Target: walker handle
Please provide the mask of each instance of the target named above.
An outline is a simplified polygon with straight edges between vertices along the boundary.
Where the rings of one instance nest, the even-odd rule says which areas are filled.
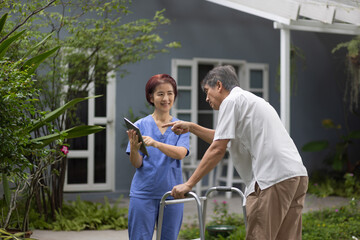
[[[232,187],[221,186],[217,186],[215,190],[221,192],[228,192],[232,191]]]

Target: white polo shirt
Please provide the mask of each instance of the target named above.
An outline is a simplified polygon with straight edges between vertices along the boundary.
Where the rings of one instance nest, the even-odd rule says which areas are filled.
[[[301,157],[293,141],[287,132],[278,115],[274,108],[267,102],[263,99],[239,87],[235,87],[220,105],[217,126],[215,132],[214,141],[221,139],[230,139],[228,147],[236,169],[246,185],[245,195],[247,196],[254,191],[255,182],[259,184],[260,189],[265,189],[281,181],[297,176],[307,176],[307,171],[302,162]]]

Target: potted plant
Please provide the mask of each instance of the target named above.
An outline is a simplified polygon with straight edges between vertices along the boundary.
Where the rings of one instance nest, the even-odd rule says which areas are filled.
[[[230,214],[229,215],[228,208],[228,203],[225,201],[219,202],[216,200],[213,201],[214,205],[214,209],[213,212],[212,221],[206,226],[207,234],[211,237],[216,237],[220,236],[222,237],[226,237],[232,234],[238,227],[240,225],[244,224],[241,220],[240,216],[239,215],[234,213]]]
[[[360,36],[356,36],[350,41],[338,44],[331,52],[334,53],[342,48],[346,48],[347,52],[346,57],[346,62],[348,70],[349,75],[345,85],[344,99],[349,98],[349,104],[350,110],[354,110],[358,108],[359,99],[360,81]]]
[[[331,168],[336,172],[342,173],[346,168],[346,172],[351,172],[354,170],[354,166],[352,165],[348,154],[348,150],[350,146],[354,144],[354,140],[360,139],[360,130],[354,130],[350,131],[346,134],[343,133],[343,130],[341,124],[336,124],[330,119],[324,119],[322,122],[322,126],[326,129],[332,129],[336,131],[339,140],[333,147],[328,140],[320,140],[312,141],[307,143],[302,147],[302,151],[307,152],[314,152],[321,151],[326,149],[330,149],[330,154],[325,160],[327,164],[331,166]]]

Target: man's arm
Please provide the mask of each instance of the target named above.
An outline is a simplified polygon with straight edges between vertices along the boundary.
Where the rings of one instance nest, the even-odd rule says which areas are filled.
[[[206,142],[210,144],[212,144],[214,138],[215,132],[215,130],[203,127],[197,124],[193,123],[190,122],[189,125],[190,132],[194,134]]]
[[[212,143],[204,155],[199,165],[193,174],[188,181],[183,184],[178,185],[173,187],[171,194],[174,198],[184,198],[184,194],[190,191],[195,185],[198,182],[216,166],[220,161],[223,157],[226,151],[227,145],[229,141],[227,138],[223,140],[217,140]]]
[[[194,134],[206,142],[210,144],[212,144],[215,132],[215,130],[203,127],[195,123],[183,121],[178,121],[174,122],[168,123],[162,126],[163,127],[167,127],[172,126],[172,130],[175,134],[179,135],[185,133],[190,132]]]

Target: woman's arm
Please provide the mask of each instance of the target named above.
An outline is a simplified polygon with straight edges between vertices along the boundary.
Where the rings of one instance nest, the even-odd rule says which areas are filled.
[[[186,155],[188,150],[184,147],[180,146],[175,146],[163,143],[156,141],[150,137],[148,136],[143,136],[143,139],[145,143],[147,146],[151,146],[157,148],[166,155],[174,159],[180,160],[184,158]]]
[[[130,144],[130,161],[132,165],[136,168],[138,168],[142,166],[143,157],[140,155],[139,150],[142,143],[140,142],[139,144],[138,139],[138,137],[135,131],[133,130],[128,130],[127,133],[129,138]]]

